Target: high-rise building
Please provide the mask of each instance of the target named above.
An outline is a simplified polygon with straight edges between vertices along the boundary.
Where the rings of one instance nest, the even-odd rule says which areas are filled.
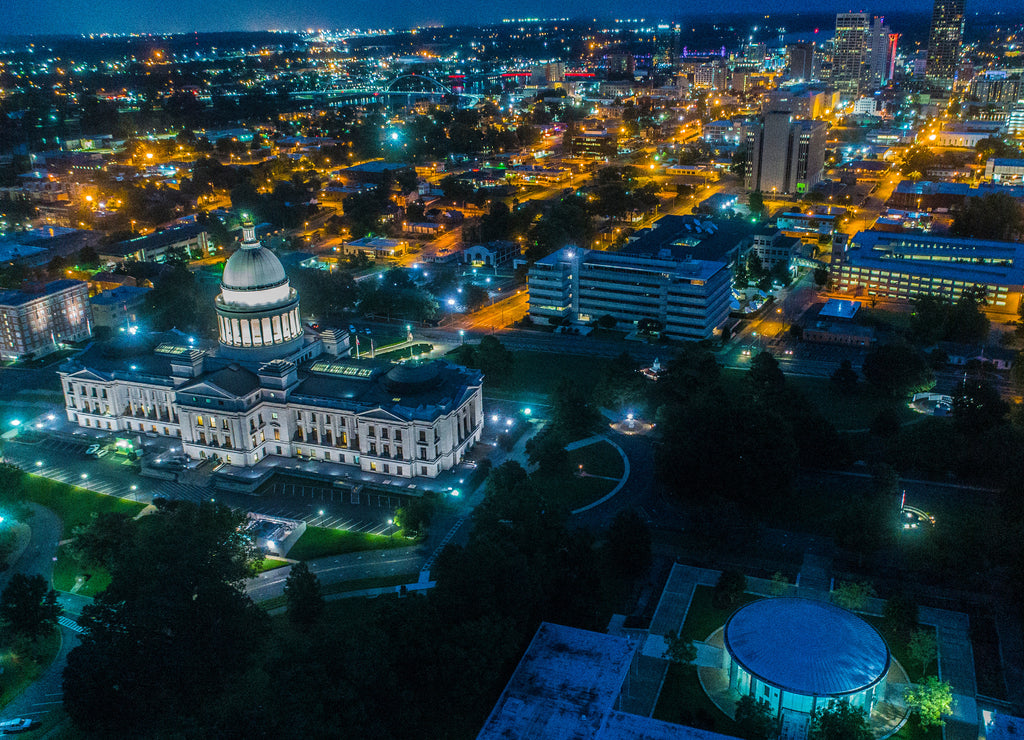
[[[947,90],[951,89],[957,77],[965,21],[964,16],[965,0],[935,0],[929,38],[927,57],[926,76],[933,83]]]
[[[836,15],[836,29],[833,54],[831,79],[834,86],[842,93],[844,98],[853,98],[859,95],[864,77],[864,71],[868,53],[869,17],[868,13],[841,13]]]
[[[810,81],[814,76],[814,47],[812,43],[801,42],[787,45],[787,65],[789,69],[790,78],[802,81]]]
[[[883,17],[875,16],[872,21],[868,34],[865,75],[867,81],[870,87],[875,88],[884,84],[888,81],[891,56],[894,47],[890,47],[890,28],[886,25]]]
[[[88,284],[79,280],[61,279],[36,288],[19,291],[0,291],[0,359],[11,360],[38,358],[57,351],[63,342],[79,342],[92,336],[92,315],[88,297]]]
[[[765,112],[761,119],[746,128],[747,163],[745,181],[745,189],[767,193],[805,193],[822,179],[827,126],[824,121],[808,120],[795,120],[789,112]]]

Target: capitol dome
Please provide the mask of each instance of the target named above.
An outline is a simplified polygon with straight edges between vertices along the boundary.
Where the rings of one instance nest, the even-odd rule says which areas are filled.
[[[248,222],[243,225],[243,240],[239,249],[227,260],[222,277],[221,291],[216,300],[221,351],[226,356],[263,361],[282,357],[301,345],[303,334],[299,314],[297,293],[290,286],[285,270],[276,256],[256,239],[254,226]]]
[[[225,266],[222,279],[223,286],[236,290],[258,290],[277,286],[287,281],[284,269],[277,257],[267,248],[261,246],[254,249],[241,248],[230,257]]]

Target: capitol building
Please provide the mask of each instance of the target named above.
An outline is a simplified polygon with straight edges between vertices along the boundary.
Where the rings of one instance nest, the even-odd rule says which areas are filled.
[[[267,460],[313,460],[355,466],[364,471],[405,478],[432,477],[459,464],[482,435],[482,373],[440,360],[413,365],[351,358],[347,331],[313,329],[301,323],[298,293],[291,287],[279,259],[256,239],[252,225],[244,225],[242,246],[227,261],[215,305],[219,342],[206,346],[176,331],[146,336],[128,336],[94,346],[59,369],[68,420],[82,427],[101,430],[122,437],[167,437],[180,440],[183,452],[192,460],[215,459],[235,468],[250,468]]]

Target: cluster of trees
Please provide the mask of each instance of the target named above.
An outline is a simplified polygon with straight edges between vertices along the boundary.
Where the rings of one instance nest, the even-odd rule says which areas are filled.
[[[238,530],[242,517],[219,505],[161,504],[155,514],[134,521],[119,517],[97,519],[79,539],[91,541],[87,558],[108,568],[112,583],[84,613],[82,644],[70,653],[64,677],[65,708],[78,727],[105,735],[155,736],[169,728],[195,736],[321,735],[324,727],[345,726],[348,733],[362,738],[419,738],[427,726],[438,737],[468,736],[478,729],[541,620],[598,630],[607,618],[603,605],[606,579],[628,578],[647,570],[649,538],[641,522],[622,520],[603,544],[586,531],[567,527],[564,514],[549,503],[518,463],[508,463],[492,471],[467,545],[445,549],[434,568],[438,585],[426,595],[392,600],[346,600],[326,610],[318,578],[304,564],[294,565],[286,583],[287,622],[272,621],[247,598],[242,586],[260,558],[248,536]]]
[[[514,362],[514,355],[494,335],[489,335],[482,338],[478,344],[461,344],[453,355],[453,359],[456,363],[481,370],[489,386],[506,387],[513,380]]]
[[[1008,193],[991,193],[979,198],[968,198],[966,204],[956,213],[950,232],[954,236],[1007,241],[1013,241],[1024,235],[1024,208]]]
[[[406,269],[394,268],[380,275],[379,279],[364,280],[358,287],[358,307],[361,314],[369,316],[383,316],[390,320],[395,318],[414,321],[424,321],[437,315],[439,309],[437,300],[426,290],[416,285]]]
[[[767,515],[775,506],[788,506],[788,493],[798,465],[818,466],[825,460],[830,466],[849,458],[846,444],[829,421],[797,391],[789,386],[775,359],[765,351],[753,358],[744,386],[728,389],[722,381],[717,363],[707,351],[695,347],[686,349],[668,364],[665,375],[657,382],[656,417],[663,436],[656,458],[659,476],[673,494],[700,507],[719,500],[740,506],[747,515]]]
[[[984,288],[965,289],[955,303],[943,296],[925,295],[914,300],[914,310],[911,320],[911,335],[915,341],[925,346],[940,340],[968,343],[983,343],[989,334],[990,322],[982,309],[985,304],[985,293]]]

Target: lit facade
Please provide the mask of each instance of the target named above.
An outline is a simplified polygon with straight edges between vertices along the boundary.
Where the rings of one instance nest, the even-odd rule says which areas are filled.
[[[822,121],[806,120],[795,120],[788,112],[768,111],[756,122],[747,125],[744,132],[747,155],[747,163],[745,173],[745,186],[748,190],[779,194],[807,192],[822,180],[827,129],[827,124]]]
[[[999,313],[1016,314],[1024,287],[1024,244],[935,236],[866,231],[857,233],[844,249],[834,249],[830,272],[833,290],[853,296],[864,295],[892,299],[911,300],[923,295],[938,295],[956,302],[965,290],[984,290],[988,310]]]
[[[631,324],[647,319],[659,322],[667,336],[688,340],[709,339],[728,317],[730,293],[730,270],[725,262],[693,259],[674,259],[670,255],[652,256],[565,248],[536,262],[528,272],[530,316],[536,320],[564,319],[586,323],[610,314],[618,323]]]
[[[964,14],[965,0],[934,0],[933,13],[927,51],[926,76],[930,81],[946,90],[951,89],[956,80],[959,67],[965,20]]]
[[[60,343],[82,341],[91,337],[93,324],[87,282],[65,279],[52,282],[44,286],[40,292],[10,291],[0,292],[0,358],[11,360],[40,357],[58,350]]]
[[[299,322],[298,298],[275,255],[256,242],[251,226],[245,226],[243,246],[228,260],[215,306],[220,342],[207,348],[174,331],[155,338],[125,334],[109,346],[97,346],[60,368],[67,418],[82,427],[123,435],[167,437],[180,441],[184,453],[192,460],[215,459],[235,468],[249,468],[271,458],[311,460],[355,466],[364,471],[402,478],[432,477],[459,464],[483,433],[482,374],[439,360],[415,366],[349,359],[349,334],[332,330],[313,331]]]

